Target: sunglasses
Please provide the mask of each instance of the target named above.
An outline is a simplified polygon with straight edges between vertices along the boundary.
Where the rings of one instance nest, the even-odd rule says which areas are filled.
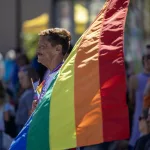
[[[146,118],[142,116],[140,116],[139,119],[139,121],[144,120]]]

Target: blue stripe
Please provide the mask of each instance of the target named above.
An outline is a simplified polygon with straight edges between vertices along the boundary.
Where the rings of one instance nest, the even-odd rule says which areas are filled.
[[[27,136],[30,124],[32,122],[32,118],[33,114],[28,120],[25,125],[21,131],[12,143],[9,149],[10,150],[26,150],[27,148],[26,149],[27,143]]]

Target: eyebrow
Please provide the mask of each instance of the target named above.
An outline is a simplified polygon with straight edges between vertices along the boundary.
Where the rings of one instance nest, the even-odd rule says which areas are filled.
[[[38,43],[43,46],[47,46],[48,44],[44,42],[40,43],[42,44]]]

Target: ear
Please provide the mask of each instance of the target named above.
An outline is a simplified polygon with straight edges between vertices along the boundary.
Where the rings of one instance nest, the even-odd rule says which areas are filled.
[[[56,46],[56,50],[59,54],[61,52],[62,54],[62,45],[58,45]]]

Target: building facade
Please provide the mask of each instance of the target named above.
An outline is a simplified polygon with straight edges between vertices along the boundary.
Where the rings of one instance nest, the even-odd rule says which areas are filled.
[[[42,0],[44,1],[38,0],[1,0],[0,3],[0,19],[1,17],[0,26],[0,52],[5,53],[10,49],[15,49],[19,47],[22,44],[17,42],[21,40],[18,40],[19,36],[21,39],[21,35],[20,32],[22,24],[24,21],[32,19],[44,13],[50,13],[50,0]]]
[[[12,48],[22,47],[22,44],[19,39],[21,39],[21,27],[23,22],[37,17],[45,13],[49,14],[49,27],[62,27],[67,29],[71,32],[72,36],[72,43],[74,44],[95,18],[104,4],[105,0],[42,0],[44,1],[38,0],[10,0],[12,1],[4,0],[0,0],[0,16],[1,20],[0,29],[0,52],[5,52]],[[127,20],[126,26],[126,30],[125,35],[126,33],[125,44],[125,54],[128,60],[134,59],[136,50],[137,54],[136,58],[140,59],[145,43],[145,41],[149,42],[150,34],[150,25],[149,27],[150,19],[150,0],[132,0],[130,4]]]

